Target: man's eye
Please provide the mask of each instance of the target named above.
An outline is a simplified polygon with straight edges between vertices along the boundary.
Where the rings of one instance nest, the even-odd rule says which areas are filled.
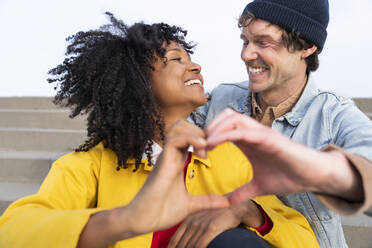
[[[257,44],[260,46],[264,47],[269,45],[269,43],[265,41],[257,41]]]
[[[179,57],[177,58],[173,58],[170,60],[177,61],[181,61],[181,58]]]

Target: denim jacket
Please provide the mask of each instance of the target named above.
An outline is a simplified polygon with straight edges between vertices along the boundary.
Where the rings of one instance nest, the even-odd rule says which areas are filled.
[[[301,96],[296,104],[291,111],[276,119],[272,124],[272,128],[298,142],[319,150],[330,144],[333,144],[349,151],[365,157],[372,161],[372,123],[355,105],[352,100],[337,95],[331,92],[319,90],[310,77],[308,82]],[[323,205],[314,194],[307,192],[279,197],[287,205],[302,213],[308,220],[316,235],[321,248],[339,248],[348,247],[345,240],[339,215],[330,210]],[[199,110],[202,115],[204,120],[204,124],[208,124],[216,115],[226,108],[230,108],[241,113],[251,116],[251,93],[248,88],[248,81],[234,84],[221,84],[211,92],[211,97],[207,104]]]

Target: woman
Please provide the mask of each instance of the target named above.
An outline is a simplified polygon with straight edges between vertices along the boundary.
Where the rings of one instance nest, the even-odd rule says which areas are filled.
[[[90,32],[80,32],[68,39],[71,43],[67,49],[67,57],[63,63],[49,72],[53,76],[48,82],[57,82],[59,89],[54,102],[72,108],[72,117],[82,113],[88,114],[88,140],[74,152],[64,156],[55,162],[37,194],[20,200],[12,204],[0,219],[0,247],[126,247],[165,247],[171,237],[170,246],[187,247],[205,247],[216,236],[228,229],[234,228],[242,224],[251,231],[244,232],[261,236],[272,245],[282,247],[317,247],[316,239],[304,217],[295,211],[286,207],[274,196],[262,197],[238,206],[231,206],[223,196],[195,196],[209,194],[223,195],[248,182],[252,175],[250,164],[242,153],[231,143],[221,144],[204,158],[204,131],[184,121],[195,109],[206,102],[200,66],[190,60],[193,45],[184,40],[186,32],[178,27],[161,24],[146,25],[140,22],[128,28],[124,23],[107,13],[112,23]],[[201,209],[223,207],[219,210],[205,210],[185,218],[189,214]],[[213,230],[208,232],[208,227],[219,221],[224,222]],[[186,152],[190,144],[196,149],[194,154]],[[197,225],[195,220],[206,220]],[[182,225],[173,225],[184,219]],[[164,147],[162,157],[158,157]],[[263,240],[257,239],[257,245]],[[267,247],[264,243],[258,247]]]

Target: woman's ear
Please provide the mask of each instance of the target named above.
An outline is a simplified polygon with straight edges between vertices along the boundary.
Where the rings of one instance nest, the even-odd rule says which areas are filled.
[[[302,53],[301,58],[304,59],[308,57],[314,53],[317,49],[317,47],[318,46],[314,45],[311,47],[303,50]]]

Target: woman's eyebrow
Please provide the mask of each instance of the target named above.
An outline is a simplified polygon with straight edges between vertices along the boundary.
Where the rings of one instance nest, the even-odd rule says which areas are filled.
[[[170,48],[172,49],[167,49],[166,52],[176,51],[181,52],[183,51],[179,48]]]
[[[183,49],[177,48],[172,48],[168,50],[166,50],[166,53],[171,52],[178,52],[182,53],[185,51]],[[189,53],[187,51],[186,53],[188,58],[191,59],[191,57]]]

